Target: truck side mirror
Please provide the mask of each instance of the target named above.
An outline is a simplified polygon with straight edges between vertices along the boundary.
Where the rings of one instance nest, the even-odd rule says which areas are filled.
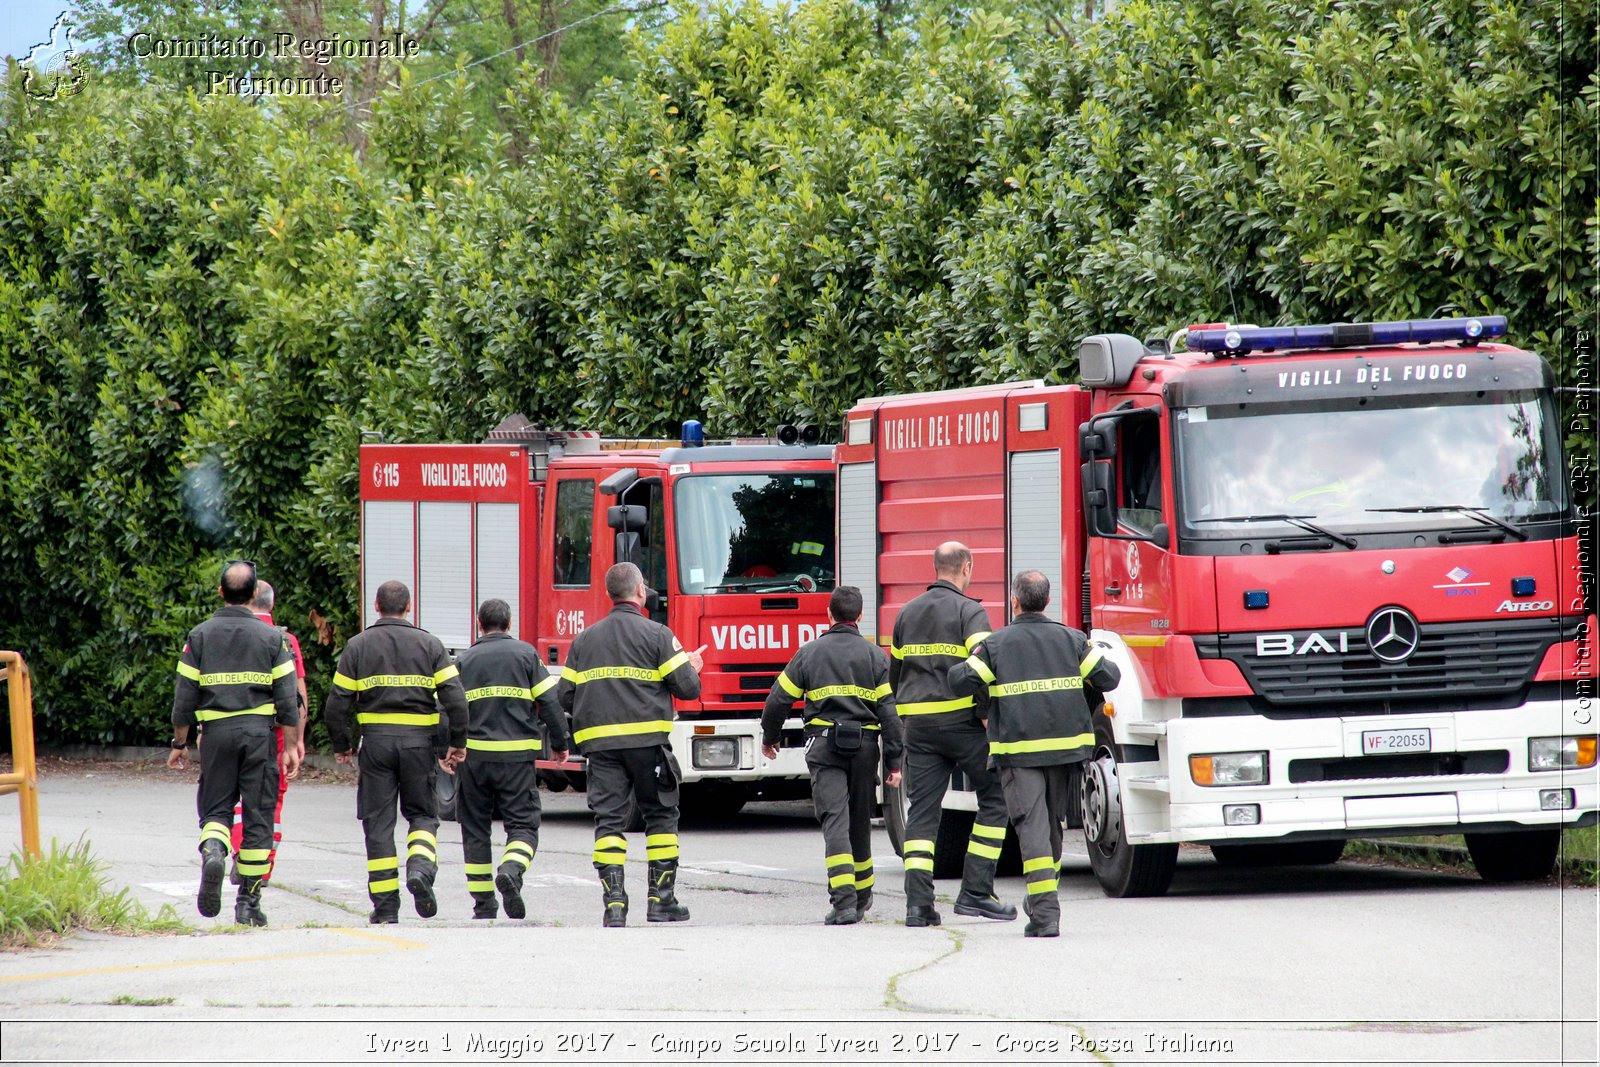
[[[643,558],[643,554],[640,535],[634,532],[621,532],[616,535],[615,542],[615,561],[619,563],[626,562],[641,565]]]
[[[1114,474],[1111,463],[1106,460],[1091,460],[1081,465],[1084,508],[1089,536],[1117,536],[1117,512],[1115,498]]]
[[[1115,420],[1108,426],[1104,423],[1086,422],[1080,426],[1080,455],[1083,460],[1114,458],[1116,453]]]
[[[1170,531],[1168,525],[1164,523],[1157,523],[1153,529],[1149,540],[1159,548],[1164,550],[1170,548]]]
[[[620,532],[643,532],[648,526],[647,508],[642,505],[614,505],[607,508],[607,522],[609,527]]]

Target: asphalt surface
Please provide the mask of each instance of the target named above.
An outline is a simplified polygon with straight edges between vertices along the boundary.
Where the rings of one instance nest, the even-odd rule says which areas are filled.
[[[877,830],[878,904],[860,926],[827,929],[822,844],[807,803],[753,805],[737,818],[684,825],[680,896],[694,913],[688,924],[644,923],[642,834],[632,836],[629,875],[636,911],[627,930],[602,930],[589,818],[580,793],[543,793],[546,821],[526,892],[529,920],[471,921],[455,823],[440,828],[439,916],[422,921],[406,905],[400,926],[368,927],[360,830],[349,779],[296,782],[288,796],[283,853],[264,902],[270,928],[246,931],[231,924],[231,889],[219,920],[202,920],[193,909],[197,871],[193,773],[55,763],[40,782],[44,840],[88,840],[111,881],[154,909],[170,904],[196,932],[162,936],[73,935],[52,948],[0,954],[0,1062],[311,1063],[472,1062],[595,1063],[964,1063],[1363,1064],[1596,1063],[1596,891],[1552,886],[1488,887],[1470,872],[1405,869],[1347,860],[1327,868],[1246,872],[1221,869],[1203,849],[1185,850],[1170,895],[1156,900],[1111,900],[1100,894],[1078,840],[1070,839],[1061,882],[1065,937],[1024,940],[1021,925],[953,916],[955,883],[941,882],[943,928],[904,929],[899,861]],[[0,808],[0,849],[7,855],[21,844],[14,802]],[[1018,903],[1021,878],[1001,878],[999,896]]]

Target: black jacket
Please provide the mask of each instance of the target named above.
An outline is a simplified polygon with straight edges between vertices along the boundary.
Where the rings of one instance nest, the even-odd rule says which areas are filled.
[[[632,602],[616,603],[608,615],[580,633],[572,643],[557,694],[562,708],[572,713],[573,743],[584,753],[667,744],[674,715],[672,698],[695,699],[701,692],[700,680],[681,645],[668,628],[646,618]]]
[[[1120,672],[1084,634],[1038,614],[1023,614],[976,646],[970,658],[950,669],[950,682],[957,692],[974,693],[988,691],[988,730],[991,765],[1041,766],[1082,761],[1093,752],[1094,737],[1090,705],[1084,694],[1086,683],[1105,695],[1120,682]]]
[[[448,741],[451,748],[464,748],[467,737],[467,706],[457,669],[439,639],[402,618],[381,618],[349,641],[341,653],[324,713],[332,747],[337,752],[349,751],[351,708],[363,733],[433,740],[439,725],[441,707],[448,718]]]
[[[282,634],[256,617],[246,606],[226,605],[190,632],[177,664],[177,678],[171,719],[174,727],[201,725],[206,732],[239,729],[269,733],[274,724],[292,726],[299,723],[298,696],[293,657]]]
[[[801,647],[779,676],[763,708],[762,721],[763,744],[778,744],[783,722],[789,716],[794,701],[803,698],[806,735],[821,734],[840,722],[857,722],[867,729],[882,729],[885,765],[890,772],[899,768],[903,745],[902,730],[888,676],[889,665],[883,652],[861,636],[855,624],[837,624]]]
[[[534,647],[503,632],[487,633],[458,657],[457,664],[469,711],[467,748],[471,762],[524,762],[539,758],[543,751],[537,720],[544,721],[553,750],[569,749],[567,734],[554,690],[559,680],[547,672]]]
[[[973,648],[992,631],[986,611],[978,600],[968,597],[943,578],[928,586],[927,591],[907,603],[896,618],[890,650],[890,678],[899,714],[916,728],[968,724],[981,715],[985,694],[955,694],[948,685],[949,668],[967,658]]]

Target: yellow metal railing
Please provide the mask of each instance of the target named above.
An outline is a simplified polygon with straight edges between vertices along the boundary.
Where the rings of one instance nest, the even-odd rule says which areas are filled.
[[[31,675],[21,654],[13,651],[0,651],[0,681],[6,682],[11,731],[13,771],[0,776],[0,794],[19,793],[23,847],[27,856],[36,859],[41,857],[36,768],[33,729]]]

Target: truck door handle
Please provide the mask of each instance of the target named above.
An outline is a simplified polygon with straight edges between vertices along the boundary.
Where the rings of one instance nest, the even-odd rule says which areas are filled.
[[[1121,584],[1114,583],[1104,589],[1105,594],[1113,597],[1120,596],[1122,589]]]

